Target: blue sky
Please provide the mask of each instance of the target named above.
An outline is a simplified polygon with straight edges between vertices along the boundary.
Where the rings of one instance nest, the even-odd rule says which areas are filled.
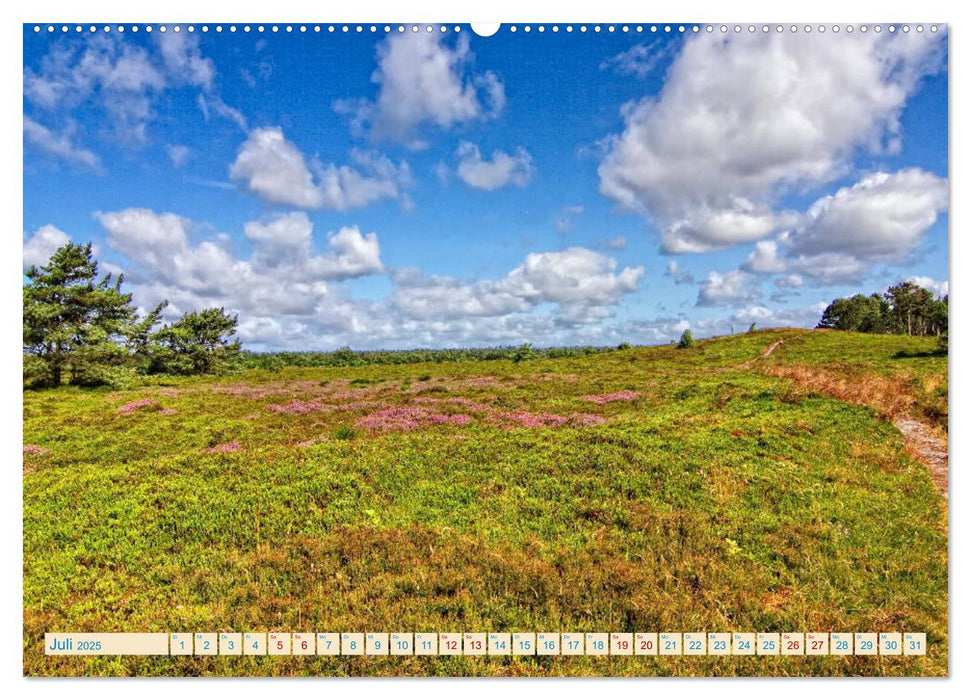
[[[39,264],[66,240],[95,242],[103,269],[123,272],[143,309],[168,298],[170,315],[217,304],[239,313],[241,338],[252,349],[312,349],[482,345],[664,343],[691,327],[698,336],[744,330],[749,324],[813,326],[829,299],[913,278],[943,294],[947,279],[947,59],[944,32],[860,34],[582,32],[503,30],[488,39],[464,31],[374,32],[185,32],[37,33],[24,28],[24,264]]]

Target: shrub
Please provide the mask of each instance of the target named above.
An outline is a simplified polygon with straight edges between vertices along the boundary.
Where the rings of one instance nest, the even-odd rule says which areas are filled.
[[[693,335],[690,329],[685,329],[680,338],[678,345],[679,348],[687,348],[694,347],[696,343],[693,337]]]
[[[338,428],[335,434],[336,439],[341,440],[349,440],[353,439],[356,435],[356,431],[352,428],[345,426],[341,426],[343,427]]]
[[[536,355],[530,343],[524,343],[515,350],[512,360],[516,363],[531,359],[536,356]]]

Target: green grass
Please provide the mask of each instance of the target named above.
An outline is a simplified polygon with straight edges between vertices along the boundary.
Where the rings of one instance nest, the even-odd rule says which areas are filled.
[[[24,673],[38,675],[947,675],[947,509],[922,466],[904,452],[900,434],[873,408],[841,402],[765,371],[786,363],[897,377],[946,386],[947,359],[930,355],[935,340],[792,331],[768,331],[700,342],[694,349],[639,348],[579,357],[252,371],[234,378],[174,380],[123,392],[62,389],[24,394],[24,442],[51,452],[24,456]],[[631,658],[541,657],[532,659],[296,657],[292,658],[48,658],[42,652],[44,631],[926,631],[928,657]],[[467,424],[424,425],[414,430],[375,431],[358,422],[380,407],[426,406],[445,415],[468,414]],[[599,417],[527,428],[500,417],[506,412]],[[584,396],[636,391],[639,397],[599,405]],[[297,400],[318,408],[304,413],[278,413],[267,408]],[[771,358],[745,364],[780,337],[786,342]],[[118,408],[147,397],[157,403],[122,414]],[[239,451],[209,451],[236,442]]]

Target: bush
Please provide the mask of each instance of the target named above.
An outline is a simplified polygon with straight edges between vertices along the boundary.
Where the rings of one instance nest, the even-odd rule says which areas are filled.
[[[335,438],[339,440],[352,440],[356,435],[356,431],[352,428],[345,426],[341,426],[335,433]]]
[[[122,390],[131,388],[135,384],[137,377],[137,371],[133,366],[109,365],[87,365],[83,371],[72,376],[71,383],[76,386],[93,387],[104,387],[114,390]]]
[[[53,373],[50,364],[46,359],[36,355],[29,355],[25,354],[23,357],[23,387],[32,389],[52,386],[53,382]]]
[[[536,355],[533,350],[532,346],[528,343],[524,343],[516,349],[512,357],[513,361],[517,363],[534,358]]]
[[[687,348],[694,347],[696,344],[690,329],[686,329],[682,334],[678,344],[678,348]]]

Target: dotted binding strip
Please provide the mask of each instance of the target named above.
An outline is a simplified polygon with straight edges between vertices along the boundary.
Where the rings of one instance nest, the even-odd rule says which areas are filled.
[[[745,25],[603,25],[513,25],[502,25],[500,30],[512,33],[544,33],[548,30],[553,33],[593,32],[654,33],[739,33],[746,32],[751,33],[812,33],[841,32],[880,33],[885,30],[890,33],[915,31],[919,33],[924,32],[925,25],[890,24],[886,25],[783,25],[779,24]],[[458,25],[371,25],[243,25],[137,25],[73,25],[75,33],[146,32],[199,32],[262,33],[268,31],[272,33],[361,33],[394,32],[460,32],[464,29]],[[33,25],[34,33],[67,33],[71,31],[71,25]],[[939,31],[939,25],[932,24],[926,27],[928,31],[935,33]]]

